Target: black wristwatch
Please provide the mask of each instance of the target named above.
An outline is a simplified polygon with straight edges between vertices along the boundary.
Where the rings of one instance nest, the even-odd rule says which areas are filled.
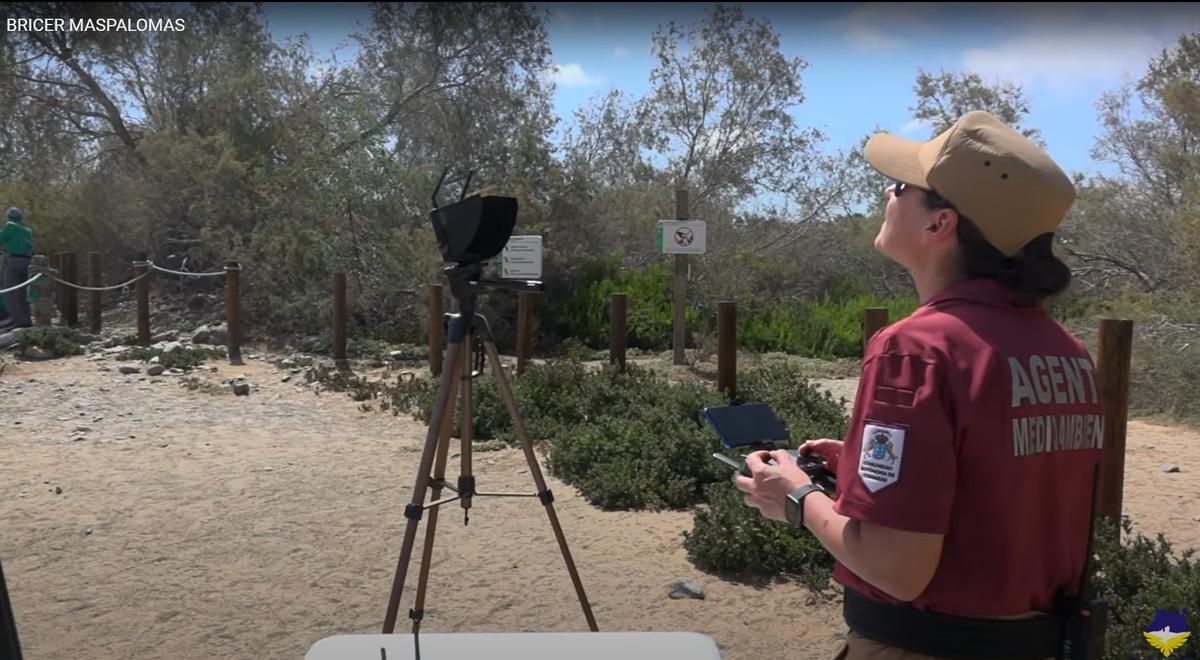
[[[798,528],[804,528],[804,500],[810,493],[823,491],[820,487],[814,484],[809,483],[788,494],[786,499],[785,512],[786,517],[789,522]]]

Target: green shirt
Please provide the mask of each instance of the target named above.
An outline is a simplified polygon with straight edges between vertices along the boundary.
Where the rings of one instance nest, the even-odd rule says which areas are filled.
[[[32,248],[33,240],[32,231],[24,224],[8,221],[0,232],[0,251],[8,254],[20,256],[32,256]]]

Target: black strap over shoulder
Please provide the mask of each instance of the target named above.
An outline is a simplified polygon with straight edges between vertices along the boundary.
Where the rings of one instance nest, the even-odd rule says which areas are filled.
[[[845,588],[844,616],[849,628],[865,638],[916,653],[957,660],[1041,660],[1058,657],[1064,620],[1061,614],[1040,616],[1026,619],[1006,620],[969,618],[925,611],[906,606],[893,605],[872,599],[850,588]]]

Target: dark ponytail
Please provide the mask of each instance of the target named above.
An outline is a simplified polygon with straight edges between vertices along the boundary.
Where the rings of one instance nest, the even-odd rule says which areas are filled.
[[[957,225],[957,237],[960,245],[962,274],[969,279],[978,278],[995,279],[1016,295],[1016,303],[1020,306],[1033,306],[1041,303],[1044,299],[1062,292],[1069,286],[1072,275],[1068,266],[1054,255],[1052,249],[1054,233],[1046,233],[1034,238],[1012,257],[1007,257],[990,243],[971,220],[960,213]],[[930,191],[925,201],[930,208],[952,208],[946,201]]]

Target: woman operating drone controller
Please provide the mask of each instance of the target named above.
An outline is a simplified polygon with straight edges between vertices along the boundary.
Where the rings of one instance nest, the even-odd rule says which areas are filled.
[[[746,460],[751,476],[735,478],[748,503],[766,516],[811,530],[836,560],[835,577],[846,590],[845,614],[850,633],[837,658],[1059,658],[1065,628],[1079,619],[1078,593],[1088,551],[1094,482],[1102,452],[1103,416],[1093,363],[1086,348],[1045,312],[1043,300],[1067,288],[1071,272],[1051,252],[1052,237],[1076,197],[1071,181],[1041,148],[985,112],[970,112],[928,143],[918,143],[881,133],[868,142],[865,155],[873,168],[896,182],[885,190],[887,206],[875,247],[910,272],[922,304],[912,315],[877,333],[866,349],[854,411],[844,440],[811,440],[798,451],[822,456],[837,476],[838,492],[831,496],[811,485],[809,478],[784,451],[754,453]]]

